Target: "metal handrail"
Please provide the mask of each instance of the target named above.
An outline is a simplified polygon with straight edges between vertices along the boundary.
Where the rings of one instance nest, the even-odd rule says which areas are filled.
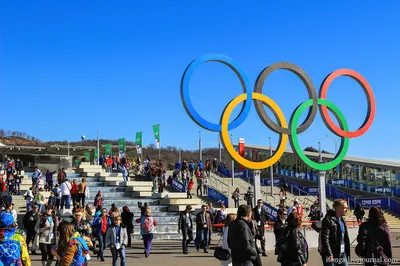
[[[210,183],[215,182],[216,185],[214,186],[213,187],[223,194],[228,194],[227,196],[229,197],[230,192],[229,189],[229,185],[225,183],[224,182],[219,180],[211,175],[208,178]],[[218,187],[219,184],[221,187],[221,189],[218,189],[219,185]],[[226,188],[226,190],[223,189]],[[223,192],[227,191],[226,192],[226,193]]]
[[[291,184],[292,190],[291,189],[293,195],[294,194],[295,196],[295,193],[293,193],[293,188],[297,189],[298,190],[299,190],[299,197],[301,193],[300,192],[302,192],[306,194],[305,200],[307,200],[311,202],[312,203],[314,203],[317,198],[316,196],[311,195],[307,192],[297,187],[295,187],[292,185]],[[313,197],[315,200],[314,201],[308,198],[309,197]]]

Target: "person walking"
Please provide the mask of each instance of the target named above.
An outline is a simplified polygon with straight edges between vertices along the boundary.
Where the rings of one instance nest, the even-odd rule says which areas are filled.
[[[287,220],[287,226],[282,233],[282,237],[277,240],[276,247],[278,255],[277,261],[281,263],[281,266],[299,266],[297,265],[307,266],[308,256],[308,246],[306,241],[299,227],[302,222],[301,216],[296,212],[292,212],[289,216]]]
[[[235,204],[235,208],[238,208],[239,207],[240,193],[238,186],[233,193],[232,195],[232,199],[233,199]]]
[[[377,263],[378,266],[389,265],[384,261],[388,262],[391,261],[393,253],[392,252],[391,236],[387,222],[381,209],[377,207],[372,207],[369,209],[368,220],[360,225],[357,238],[357,242],[360,243],[364,242],[367,243],[364,255],[365,262],[365,266],[374,266],[374,263],[368,262],[375,260],[383,263]]]
[[[187,191],[187,196],[188,200],[190,198],[191,200],[192,196],[191,191],[192,191],[194,184],[193,178],[191,178],[188,184]]]
[[[57,258],[57,265],[63,266],[72,265],[88,265],[87,254],[88,256],[89,249],[84,239],[76,232],[73,224],[64,221],[60,223],[58,233],[59,231],[59,236],[57,248],[51,250],[52,254]]]
[[[86,191],[88,188],[86,184],[86,178],[82,178],[82,180],[81,184],[78,185],[78,189],[77,200],[78,203],[81,202],[81,206],[85,206],[86,192]]]
[[[124,206],[123,209],[123,211],[121,215],[122,219],[122,222],[126,227],[128,238],[128,240],[127,247],[131,247],[132,237],[131,235],[133,234],[134,227],[133,223],[134,215],[130,210],[128,206]]]
[[[182,241],[182,248],[183,254],[188,254],[188,245],[193,239],[193,224],[191,212],[192,211],[192,207],[191,205],[187,205],[184,211],[180,213],[178,224],[178,233],[182,233],[183,240]]]
[[[39,236],[39,247],[41,252],[42,262],[42,266],[50,266],[52,263],[54,257],[51,250],[55,248],[56,240],[57,224],[57,220],[53,212],[53,206],[48,206],[44,213],[38,220],[35,226],[35,230]]]
[[[365,212],[363,208],[362,208],[360,203],[358,203],[357,206],[354,211],[354,216],[355,214],[358,223],[360,224],[363,220],[363,219]]]
[[[122,220],[121,216],[117,216],[119,217],[115,217],[114,224],[108,228],[106,235],[106,246],[109,246],[112,256],[112,262],[113,266],[117,266],[118,257],[120,257],[120,265],[125,266],[126,264],[125,248],[128,242],[128,236],[126,226],[122,224]]]
[[[206,205],[202,205],[201,210],[201,212],[196,215],[196,238],[195,242],[197,251],[199,251],[199,249],[203,244],[203,247],[204,253],[208,253],[209,239],[209,230],[211,230],[212,226],[211,218],[209,213],[207,211],[207,207]]]
[[[106,244],[105,242],[106,238],[106,233],[108,229],[111,225],[111,221],[107,214],[107,210],[106,208],[102,208],[101,210],[101,214],[97,217],[94,220],[92,225],[96,228],[96,233],[99,243],[99,250],[97,255],[97,259],[101,259],[101,261],[104,261],[104,251]]]
[[[146,209],[145,214],[140,218],[136,219],[136,223],[140,223],[140,233],[142,236],[144,244],[144,253],[146,258],[150,257],[150,252],[153,238],[155,229],[155,226],[157,226],[157,223],[153,216],[152,218],[151,215],[151,211],[150,209]]]
[[[287,211],[286,209],[282,208],[278,210],[277,215],[277,219],[275,223],[274,224],[274,228],[275,242],[279,241],[278,240],[282,235],[283,230],[287,227],[287,225],[286,221],[288,216]],[[277,255],[276,253],[275,255]]]
[[[265,224],[269,221],[269,217],[267,211],[263,205],[263,203],[262,199],[258,199],[257,204],[257,205],[253,210],[253,220],[255,220],[257,224],[257,234],[262,238],[260,239],[262,251],[262,256],[267,257],[265,245],[266,244],[265,231]],[[256,244],[257,246],[257,240],[256,242],[255,240]]]
[[[350,255],[350,244],[348,232],[345,219],[344,218],[348,209],[347,201],[343,199],[336,199],[333,205],[333,209],[327,211],[326,215],[322,221],[321,232],[320,230],[321,240],[320,252],[323,262],[323,266],[347,266],[347,262]]]
[[[222,248],[229,251],[230,255],[231,253],[231,249],[229,248],[228,241],[229,225],[236,219],[237,215],[235,214],[228,214],[224,224],[223,234],[222,239]],[[229,259],[225,261],[221,261],[221,266],[232,266],[232,257],[229,258]]]
[[[0,260],[0,264],[9,266],[16,265],[31,266],[31,262],[28,250],[27,245],[24,238],[21,234],[19,230],[17,230],[17,224],[14,220],[14,217],[8,212],[0,212],[0,247],[1,253]],[[46,262],[42,263],[44,266]]]
[[[258,256],[253,235],[251,229],[251,218],[252,214],[251,207],[247,205],[239,205],[237,213],[237,218],[229,225],[228,238],[227,240],[228,246],[231,250],[232,266],[253,266],[253,261],[256,261]]]
[[[28,247],[30,243],[32,240],[32,244],[33,244],[36,234],[35,228],[36,224],[39,219],[40,215],[37,205],[33,205],[32,210],[27,212],[24,216],[23,218],[23,222],[24,228],[26,231],[26,244]],[[32,253],[34,253],[33,250]]]
[[[72,186],[68,180],[69,179],[65,179],[63,183],[62,183],[60,187],[61,191],[61,204],[60,208],[63,209],[64,209],[64,205],[66,209],[70,209],[70,205],[71,193],[70,194],[71,186]]]

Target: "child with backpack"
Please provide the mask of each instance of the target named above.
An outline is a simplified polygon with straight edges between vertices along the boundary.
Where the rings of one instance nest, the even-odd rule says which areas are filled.
[[[146,259],[150,254],[150,253],[153,237],[155,230],[155,226],[157,226],[157,223],[153,216],[152,218],[151,215],[151,210],[147,208],[144,214],[141,218],[136,219],[136,223],[141,223],[140,228],[140,233],[142,236],[144,244],[144,248],[145,248],[144,252]]]
[[[56,257],[60,265],[83,266],[87,265],[88,261],[90,258],[89,253],[89,249],[87,245],[85,240],[75,231],[75,226],[71,223],[65,222],[61,222],[58,228],[60,234],[58,240],[58,245],[57,250],[53,249],[51,250],[52,254]]]

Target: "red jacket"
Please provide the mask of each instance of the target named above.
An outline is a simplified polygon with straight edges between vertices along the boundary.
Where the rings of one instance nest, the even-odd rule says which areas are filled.
[[[192,190],[194,183],[193,181],[189,181],[188,186],[188,190]]]

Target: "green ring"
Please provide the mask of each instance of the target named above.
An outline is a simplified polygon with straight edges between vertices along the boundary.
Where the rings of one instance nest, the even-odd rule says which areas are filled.
[[[327,170],[332,169],[338,165],[344,158],[348,150],[349,144],[349,138],[342,138],[341,145],[339,152],[331,162],[324,164],[314,162],[307,157],[301,149],[298,141],[296,129],[298,124],[299,119],[303,112],[309,107],[313,106],[313,100],[309,99],[298,106],[294,113],[290,123],[291,133],[291,140],[292,148],[303,161],[306,164],[312,168],[323,171]],[[346,120],[343,114],[338,107],[331,102],[325,99],[320,98],[319,97],[317,101],[319,105],[325,105],[334,113],[341,123],[343,127],[342,130],[348,131],[348,125]]]

